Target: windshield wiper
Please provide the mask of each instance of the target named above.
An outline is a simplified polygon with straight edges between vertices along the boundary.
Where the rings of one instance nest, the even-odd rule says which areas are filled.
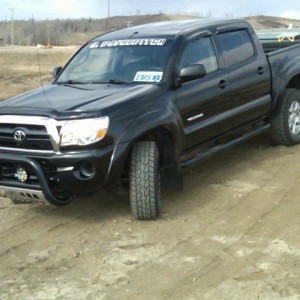
[[[107,80],[101,80],[89,81],[88,84],[100,84],[104,83],[105,85],[105,83],[114,84],[129,84],[132,82],[130,81],[126,81],[115,79],[111,79]]]
[[[99,80],[83,81],[72,80],[62,81],[58,81],[54,83],[58,84],[69,85],[84,84],[88,85],[95,84],[129,84],[132,82],[130,81],[124,81],[116,79],[111,79],[109,80]]]
[[[75,80],[68,80],[66,81],[58,81],[54,83],[59,84],[64,84],[68,85],[77,84],[88,84],[88,82],[84,82]]]

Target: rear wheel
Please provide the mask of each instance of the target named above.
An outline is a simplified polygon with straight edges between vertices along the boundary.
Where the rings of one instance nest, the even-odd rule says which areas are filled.
[[[287,89],[278,100],[277,107],[271,119],[271,136],[275,144],[279,144],[289,146],[294,145],[300,142],[300,91],[293,89]]]
[[[140,141],[134,145],[131,156],[129,180],[130,188],[130,200],[132,213],[136,219],[143,220],[152,220],[157,218],[160,213],[160,178],[159,155],[158,149],[156,143],[152,141]]]

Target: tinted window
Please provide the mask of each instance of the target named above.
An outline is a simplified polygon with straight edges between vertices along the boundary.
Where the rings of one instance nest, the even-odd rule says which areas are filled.
[[[246,61],[254,55],[255,51],[251,40],[247,30],[240,30],[242,31],[229,32],[220,34],[219,39],[224,52],[224,57],[226,65],[231,66],[237,65]]]
[[[179,64],[180,69],[181,68],[196,63],[204,65],[208,73],[217,70],[218,66],[216,55],[210,38],[209,37],[205,37],[191,42],[185,48]]]

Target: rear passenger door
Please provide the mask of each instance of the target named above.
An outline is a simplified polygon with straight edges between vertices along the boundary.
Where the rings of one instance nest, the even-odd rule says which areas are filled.
[[[271,90],[270,72],[268,63],[264,53],[261,48],[258,40],[254,35],[255,33],[245,24],[241,24],[240,26],[230,27],[218,29],[217,39],[220,45],[225,66],[228,70],[228,78],[231,91],[230,97],[231,99],[233,119],[232,120],[235,127],[255,120],[264,115],[270,110],[271,100],[270,90]]]
[[[185,148],[190,148],[196,145],[209,140],[231,128],[231,108],[229,91],[227,85],[228,81],[227,76],[227,71],[220,68],[220,66],[214,42],[210,33],[204,33],[188,38],[183,48],[182,53],[178,58],[177,65],[180,73],[181,68],[193,64],[203,64],[208,74],[203,78],[184,83],[176,91],[177,105],[180,113],[185,135]]]

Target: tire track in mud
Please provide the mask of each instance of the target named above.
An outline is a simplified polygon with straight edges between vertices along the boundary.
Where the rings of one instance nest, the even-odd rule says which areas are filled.
[[[3,242],[0,251],[0,262],[2,257],[9,253],[11,248],[16,249],[27,243],[35,241],[47,236],[52,235],[52,232],[58,232],[60,228],[68,233],[68,229],[72,235],[73,230],[80,230],[80,222],[91,221],[93,224],[93,221],[97,222],[97,216],[99,216],[99,224],[105,220],[101,216],[101,207],[104,210],[115,197],[111,195],[105,195],[106,199],[98,202],[93,199],[78,199],[77,202],[63,208],[53,208],[49,211],[45,212],[43,207],[39,207],[39,205],[24,205],[26,207],[31,206],[33,212],[33,217],[24,216],[24,220],[21,219],[17,225],[13,225],[13,221],[10,229],[5,227],[5,231],[0,231],[0,238]],[[30,216],[30,209],[26,209],[29,216]],[[23,205],[17,205],[19,210]]]
[[[290,246],[285,240],[288,226],[295,223],[299,225],[299,213],[291,217],[291,207],[295,208],[295,212],[300,211],[300,203],[297,198],[300,191],[298,184],[300,176],[294,176],[292,181],[285,185],[287,174],[300,174],[298,164],[293,164],[283,173],[284,168],[290,159],[290,155],[286,156],[277,158],[277,174],[271,173],[267,181],[271,186],[263,186],[258,190],[254,189],[237,203],[233,205],[226,203],[219,212],[209,215],[218,221],[225,217],[232,224],[226,228],[215,228],[221,225],[209,223],[210,228],[202,228],[205,222],[198,226],[199,231],[194,227],[188,238],[177,244],[157,260],[137,269],[130,274],[131,284],[127,287],[124,299],[174,299],[241,299],[247,295],[254,298],[261,296],[272,298],[280,298],[285,294],[296,297],[300,296],[300,289],[297,285],[297,278],[300,274],[300,269],[292,269],[293,273],[287,269],[293,267],[294,262],[300,259],[300,250],[296,250],[300,243]],[[274,258],[276,263],[268,259],[269,253],[278,243],[283,245],[283,250],[278,252],[278,256]],[[107,294],[107,299],[117,299],[120,295],[116,287]],[[286,285],[282,282],[281,273],[285,274]],[[284,227],[278,220],[282,220],[286,222]],[[288,248],[294,249],[287,253]],[[241,215],[246,217],[241,219]],[[284,265],[288,262],[288,267]],[[200,230],[203,234],[199,235]]]
[[[68,293],[74,294],[73,299],[77,299],[78,292],[77,285],[82,284],[88,286],[83,278],[93,279],[96,273],[97,265],[94,260],[101,259],[103,255],[94,254],[98,252],[107,254],[106,249],[107,245],[106,240],[101,244],[97,236],[107,222],[106,218],[116,206],[122,210],[126,209],[125,205],[112,195],[104,195],[105,200],[97,202],[94,198],[88,199],[82,199],[67,208],[53,210],[46,214],[36,215],[31,220],[27,219],[14,227],[11,231],[7,230],[0,235],[2,239],[0,261],[1,268],[0,277],[0,295],[9,297],[13,296],[22,299],[57,299],[61,297],[68,299]],[[108,243],[115,237],[113,231],[109,229]],[[89,288],[82,292],[89,293]],[[61,282],[57,282],[57,278],[61,278]],[[85,299],[81,295],[78,299]],[[48,291],[53,290],[53,295]],[[32,206],[35,212],[36,206]],[[90,252],[92,258],[88,257]],[[90,265],[86,265],[89,260]],[[71,279],[71,288],[69,287]],[[67,271],[68,275],[64,276]]]

